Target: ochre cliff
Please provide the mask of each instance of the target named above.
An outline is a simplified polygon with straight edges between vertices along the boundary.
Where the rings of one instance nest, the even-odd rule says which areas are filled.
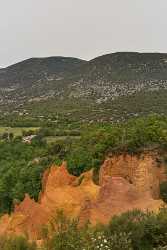
[[[47,224],[53,216],[56,216],[56,210],[63,210],[66,216],[73,217],[78,217],[80,213],[80,209],[88,198],[90,200],[95,200],[98,194],[100,187],[94,184],[92,180],[92,171],[86,172],[82,176],[78,178],[69,174],[66,167],[66,163],[64,163],[60,166],[51,166],[51,168],[44,173],[42,184],[43,184],[42,191],[39,197],[39,201],[36,202],[26,195],[24,200],[20,204],[15,207],[13,214],[11,216],[5,215],[1,218],[0,223],[0,234],[6,233],[13,234],[25,234],[31,239],[39,240],[41,236],[41,230],[42,226]]]
[[[38,202],[36,202],[26,194],[24,201],[15,207],[14,212],[10,215],[5,215],[0,218],[0,234],[22,234],[26,235],[31,239],[37,240],[41,239],[41,230],[42,226],[47,224],[56,213],[57,210],[63,210],[65,215],[71,218],[79,217],[81,225],[88,220],[93,224],[99,223],[107,223],[113,215],[137,208],[143,210],[148,210],[155,211],[159,209],[163,203],[159,198],[159,184],[166,179],[165,170],[164,166],[157,161],[156,154],[141,154],[140,157],[127,155],[112,156],[106,160],[100,170],[99,180],[99,185],[94,184],[92,179],[93,171],[86,172],[79,177],[72,176],[68,173],[66,163],[63,163],[62,166],[52,166],[44,173],[42,183],[42,190],[39,196]]]
[[[100,181],[100,185],[104,185],[102,184],[105,183],[105,177],[107,176],[118,177],[118,176],[126,179],[127,181],[135,186],[139,192],[146,192],[148,191],[152,196],[152,197],[156,199],[159,198],[159,189],[160,183],[166,180],[165,166],[161,163],[159,158],[160,158],[158,154],[154,152],[149,152],[138,155],[131,155],[127,154],[115,155],[110,158],[107,159],[104,163],[100,170],[100,174],[99,177]]]

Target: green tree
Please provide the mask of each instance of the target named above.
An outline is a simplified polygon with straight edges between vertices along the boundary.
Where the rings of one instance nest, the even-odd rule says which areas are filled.
[[[160,184],[160,195],[163,201],[167,203],[167,182],[164,182]]]

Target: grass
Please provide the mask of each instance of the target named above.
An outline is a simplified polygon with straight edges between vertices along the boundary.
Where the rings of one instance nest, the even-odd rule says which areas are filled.
[[[39,130],[39,127],[0,127],[0,135],[1,135],[7,132],[8,133],[13,133],[13,134],[15,137],[20,136],[22,136],[22,132],[25,131],[35,131]],[[72,139],[80,139],[80,136],[46,136],[45,138],[48,144],[50,144],[56,142],[60,140],[64,140],[68,137]]]
[[[7,133],[5,132],[9,133],[13,133],[15,137],[16,136],[22,136],[22,132],[25,131],[31,131],[29,130],[35,131],[39,129],[39,127],[0,127],[0,134]]]
[[[66,138],[77,139],[79,140],[81,137],[79,136],[49,136],[45,137],[45,138],[48,144],[50,144],[56,142],[60,140],[65,140]]]

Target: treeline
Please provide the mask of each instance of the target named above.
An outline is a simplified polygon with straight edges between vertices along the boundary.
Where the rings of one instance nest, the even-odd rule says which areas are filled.
[[[18,127],[22,128],[27,127],[47,127],[54,128],[55,126],[60,129],[61,128],[66,129],[71,128],[69,129],[74,129],[79,127],[81,122],[80,122],[78,118],[78,121],[73,121],[72,117],[71,119],[68,119],[64,116],[63,116],[59,118],[56,117],[58,116],[49,114],[47,110],[46,111],[42,116],[38,114],[33,116],[32,114],[25,115],[21,115],[9,113],[6,115],[3,114],[5,113],[0,114],[0,126],[13,127]]]
[[[81,134],[80,130],[78,129],[68,129],[70,130],[64,129],[57,129],[54,127],[43,127],[38,130],[38,135],[43,136],[41,137],[52,136],[80,136]]]
[[[34,142],[30,145],[25,144],[20,141],[15,140],[11,142],[0,142],[0,213],[8,212],[10,213],[13,208],[15,202],[20,202],[24,197],[24,193],[29,193],[31,197],[38,199],[38,194],[41,189],[41,180],[43,171],[44,171],[49,163],[49,158],[46,145],[45,144],[41,144]]]
[[[81,136],[80,140],[75,141],[68,137],[64,142],[61,141],[54,144],[52,148],[53,151],[58,158],[58,160],[64,160],[64,159],[68,161],[69,169],[73,174],[78,175],[84,171],[93,168],[98,169],[105,158],[108,154],[112,153],[116,153],[127,152],[131,154],[136,154],[141,152],[146,149],[150,149],[167,150],[167,118],[158,116],[148,116],[150,117],[134,119],[122,124],[94,125],[83,127],[81,131]]]

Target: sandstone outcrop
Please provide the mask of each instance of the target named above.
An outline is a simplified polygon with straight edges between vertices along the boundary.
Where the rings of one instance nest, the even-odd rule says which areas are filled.
[[[150,211],[158,211],[162,204],[162,200],[153,200],[149,193],[149,192],[140,193],[136,187],[132,184],[131,184],[125,179],[121,177],[108,177],[102,187],[101,187],[96,201],[91,201],[82,208],[80,216],[81,222],[84,223],[84,221],[88,220],[94,225],[98,223],[107,224],[111,220],[112,216],[121,214],[121,213],[135,209],[139,209],[145,211],[149,210]]]
[[[127,154],[115,155],[110,158],[107,159],[104,163],[100,170],[100,174],[99,177],[100,181],[100,185],[103,185],[106,176],[119,177],[117,176],[124,178],[130,183],[136,186],[137,190],[140,192],[150,192],[151,196],[155,199],[159,199],[159,189],[160,183],[166,180],[166,173],[165,166],[159,161],[159,157],[156,153],[152,153],[148,152],[150,153],[144,153],[140,155],[131,155]]]
[[[99,223],[108,223],[112,216],[129,210],[136,209],[157,211],[163,203],[159,199],[159,183],[166,179],[163,164],[158,164],[155,155],[148,154],[144,154],[139,157],[135,156],[125,155],[114,156],[106,160],[100,170],[100,181],[98,186],[93,181],[93,171],[86,172],[79,177],[71,176],[67,170],[66,163],[63,163],[61,167],[53,165],[44,173],[42,183],[42,190],[39,196],[38,202],[36,202],[27,195],[26,195],[24,200],[18,205],[15,206],[14,212],[10,215],[5,215],[0,218],[0,234],[22,234],[27,235],[30,239],[39,240],[41,239],[41,230],[43,226],[47,224],[56,213],[57,210],[63,210],[65,215],[71,218],[79,217],[81,225],[88,220],[93,224]]]
[[[14,213],[10,216],[5,215],[1,218],[0,225],[0,234],[8,233],[9,234],[24,235],[28,236],[32,239],[38,239],[39,235],[41,231],[42,225],[44,225],[48,222],[49,216],[49,215],[46,210],[41,204],[36,202],[27,195],[25,195],[25,199],[20,204],[15,207]]]
[[[87,172],[83,174],[78,178],[69,174],[66,167],[66,163],[63,163],[62,166],[51,166],[51,168],[45,172],[43,177],[42,184],[43,184],[41,193],[39,196],[39,200],[37,203],[26,194],[24,201],[15,207],[13,214],[11,216],[5,215],[1,218],[0,223],[0,234],[6,233],[13,234],[26,234],[31,239],[37,240],[40,239],[42,226],[47,224],[56,214],[57,210],[63,210],[66,216],[73,217],[78,217],[80,213],[80,210],[84,203],[87,199],[91,200],[95,200],[98,194],[100,187],[94,184],[92,180],[92,171]]]

